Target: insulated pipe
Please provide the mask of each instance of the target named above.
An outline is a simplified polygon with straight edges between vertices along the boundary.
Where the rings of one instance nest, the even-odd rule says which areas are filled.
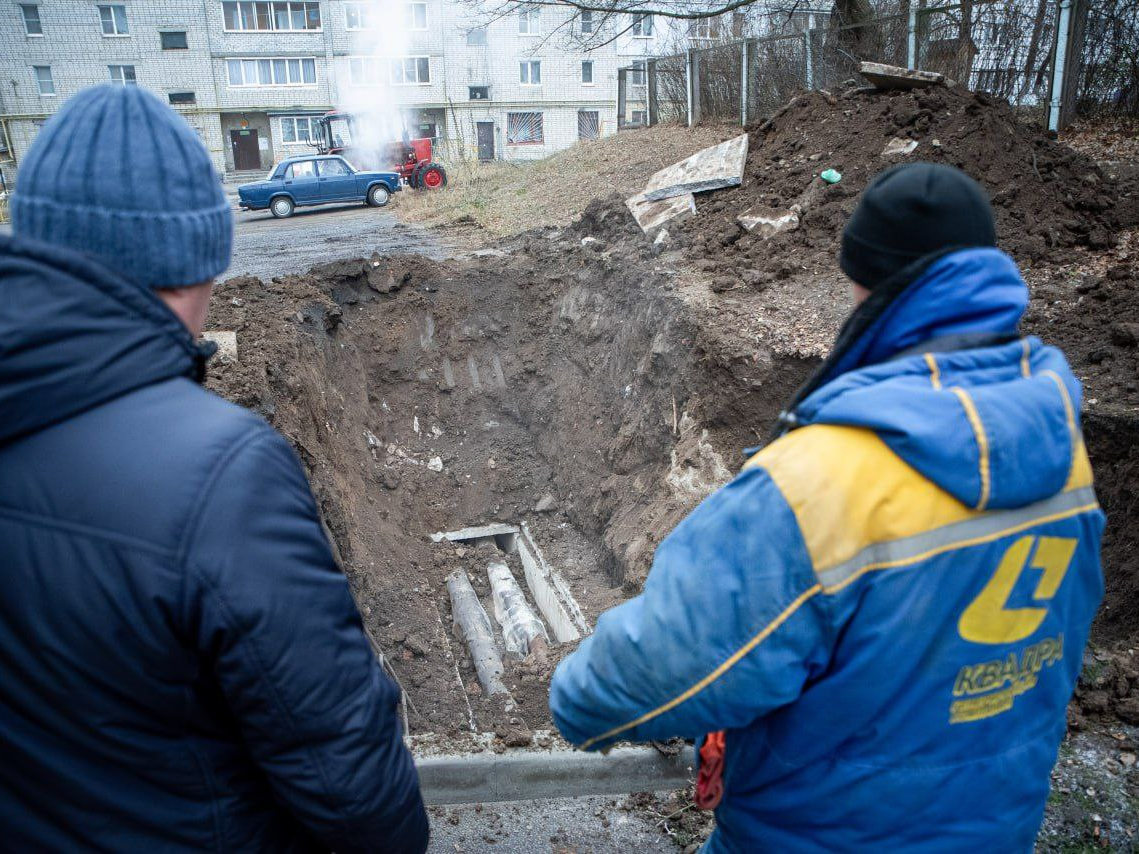
[[[492,562],[487,570],[491,586],[495,617],[502,628],[504,643],[507,651],[521,657],[526,657],[533,651],[548,646],[549,641],[544,625],[529,606],[520,587],[507,566],[500,562]]]
[[[487,694],[509,693],[501,678],[504,670],[503,664],[494,641],[490,621],[475,592],[465,571],[459,570],[449,575],[446,580],[451,601],[454,626],[460,631],[472,658],[480,684]]]

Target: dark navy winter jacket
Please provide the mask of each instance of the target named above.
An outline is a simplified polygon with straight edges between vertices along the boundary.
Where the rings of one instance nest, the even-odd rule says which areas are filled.
[[[113,274],[93,259],[33,241],[0,236],[0,807],[1,847],[11,850],[226,851],[336,850],[423,851],[428,828],[412,761],[401,740],[395,687],[376,665],[343,575],[334,563],[303,473],[288,443],[261,419],[203,389],[195,380],[202,359],[190,334],[155,295]]]

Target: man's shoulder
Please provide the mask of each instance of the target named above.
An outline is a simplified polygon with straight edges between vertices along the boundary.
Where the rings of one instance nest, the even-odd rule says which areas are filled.
[[[31,435],[0,452],[0,463],[25,490],[14,490],[0,504],[14,503],[14,509],[52,525],[56,523],[136,539],[161,548],[174,548],[210,481],[241,446],[264,436],[284,441],[262,418],[185,379],[174,379],[141,388]]]
[[[976,513],[904,461],[872,430],[851,426],[820,424],[793,430],[752,457],[745,467],[764,469],[791,508],[808,549],[816,573],[822,573],[853,556],[868,545],[906,537],[968,518]]]

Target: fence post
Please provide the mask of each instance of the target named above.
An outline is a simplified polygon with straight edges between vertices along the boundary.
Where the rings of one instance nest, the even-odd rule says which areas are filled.
[[[690,47],[686,52],[686,89],[688,112],[688,126],[693,127],[699,123],[701,116],[700,93],[700,66],[698,52]]]
[[[1048,119],[1048,130],[1058,132],[1060,128],[1060,115],[1063,102],[1064,78],[1067,62],[1067,54],[1071,16],[1072,0],[1061,0],[1057,27],[1055,49],[1053,53],[1053,71]]]
[[[645,67],[647,90],[646,121],[648,126],[653,126],[659,123],[658,93],[657,86],[657,60],[646,60]]]
[[[748,111],[749,91],[749,59],[751,42],[747,39],[743,39],[741,46],[741,104],[740,108],[741,122],[741,126],[746,127],[749,119]]]
[[[913,0],[911,0],[909,9],[907,27],[907,67],[912,70],[917,68],[917,41],[918,19],[918,10]]]
[[[617,118],[617,130],[624,128],[627,103],[627,91],[628,69],[624,68],[619,68],[617,74],[617,99],[616,108]]]
[[[806,79],[806,89],[810,91],[814,89],[813,57],[813,49],[812,45],[811,34],[815,24],[815,15],[811,13],[808,19],[808,27],[804,34],[805,41]]]

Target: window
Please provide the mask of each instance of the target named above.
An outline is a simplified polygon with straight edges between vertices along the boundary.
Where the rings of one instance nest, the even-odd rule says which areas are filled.
[[[390,82],[394,85],[430,84],[430,61],[428,57],[409,57],[390,60]]]
[[[468,46],[485,46],[487,43],[487,35],[485,26],[469,30],[466,35],[466,42]]]
[[[592,60],[586,60],[581,62],[581,82],[586,85],[591,85],[594,83],[593,76],[593,68],[594,64]]]
[[[629,85],[636,86],[646,86],[645,66],[642,60],[632,64],[627,77]]]
[[[325,177],[350,175],[352,173],[343,160],[336,158],[318,161],[318,171],[320,176]]]
[[[489,86],[471,86],[469,89],[469,100],[489,100]]]
[[[410,30],[427,30],[427,4],[424,2],[412,2],[405,4],[405,29]]]
[[[307,160],[293,163],[285,170],[284,179],[290,179],[316,177],[315,165],[314,161]]]
[[[650,38],[653,34],[653,19],[651,14],[634,15],[632,26],[632,35],[636,37]]]
[[[196,97],[194,92],[173,92],[168,94],[168,100],[171,105],[190,105],[196,103]]]
[[[101,5],[97,7],[99,12],[103,36],[123,36],[129,34],[126,13],[124,5]]]
[[[225,31],[290,31],[321,30],[322,26],[319,3],[312,0],[274,0],[270,2],[260,2],[225,0],[222,4]],[[349,4],[362,6],[366,4]]]
[[[578,111],[578,135],[579,139],[595,139],[599,137],[600,123],[598,111],[583,111]]]
[[[314,117],[298,116],[296,117],[281,117],[280,122],[282,142],[286,144],[309,144],[319,138],[318,120]]]
[[[55,96],[56,92],[50,66],[33,66],[37,82],[39,94],[42,96]]]
[[[580,14],[580,26],[582,34],[590,34],[594,32],[593,11],[582,11]]]
[[[533,144],[540,144],[544,143],[543,128],[543,114],[539,112],[512,112],[507,114],[507,143],[512,145]]]
[[[109,65],[110,81],[115,84],[124,85],[137,85],[135,66],[131,65]]]
[[[377,29],[376,4],[369,2],[345,2],[346,30],[368,30]]]
[[[541,85],[541,60],[520,61],[520,83],[524,85],[529,85],[534,86]]]
[[[22,14],[26,35],[31,36],[42,36],[43,34],[38,5],[21,5],[20,7]]]
[[[535,35],[540,33],[540,17],[541,11],[539,7],[531,7],[520,10],[518,31],[520,34]]]
[[[230,87],[253,86],[293,86],[312,85],[316,83],[315,58],[268,58],[266,59],[227,59],[228,78]]]
[[[188,49],[187,35],[185,31],[170,32],[160,32],[161,49],[165,50],[184,50]]]
[[[646,120],[647,112],[643,110],[632,110],[630,114],[630,123],[634,125],[646,125]]]

